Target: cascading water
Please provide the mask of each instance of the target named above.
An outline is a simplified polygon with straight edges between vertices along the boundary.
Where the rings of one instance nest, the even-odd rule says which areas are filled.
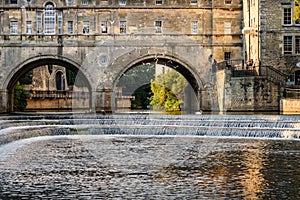
[[[288,137],[291,138],[300,138],[300,119],[296,116],[231,116],[209,115],[182,115],[178,116],[148,115],[69,115],[62,115],[60,116],[34,116],[2,117],[0,123],[0,143],[5,143],[5,141],[13,141],[9,137],[25,138],[44,135],[78,134],[78,133],[95,135],[100,134],[135,135],[179,135],[204,136],[251,137],[278,138]]]
[[[85,114],[83,115],[19,116],[0,116],[0,199],[108,199],[290,199],[299,199],[300,173],[298,167],[300,163],[300,116],[276,116],[268,115],[264,116],[204,115],[181,115],[177,116],[157,115],[93,115]]]

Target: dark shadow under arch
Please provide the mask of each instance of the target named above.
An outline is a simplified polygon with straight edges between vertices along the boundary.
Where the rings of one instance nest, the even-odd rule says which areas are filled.
[[[20,66],[19,70],[14,73],[10,79],[7,85],[8,97],[8,102],[7,100],[8,105],[8,109],[11,113],[13,110],[13,90],[19,79],[25,74],[31,70],[38,67],[46,65],[58,65],[69,69],[75,72],[80,79],[82,79],[88,88],[89,92],[89,106],[91,109],[92,105],[92,89],[91,85],[89,81],[84,74],[80,71],[79,67],[66,60],[61,59],[57,58],[49,58],[45,57],[40,59],[30,61]]]

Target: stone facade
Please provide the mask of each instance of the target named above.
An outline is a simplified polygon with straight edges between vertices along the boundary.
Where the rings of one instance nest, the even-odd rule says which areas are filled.
[[[97,112],[103,110],[113,111],[115,107],[115,91],[118,80],[126,70],[138,64],[149,62],[163,64],[175,69],[185,76],[190,83],[202,109],[207,110],[213,109],[215,89],[212,77],[211,64],[215,58],[217,62],[227,59],[237,60],[242,58],[242,39],[241,34],[242,4],[241,0],[223,1],[215,0],[211,1],[203,0],[172,0],[162,1],[156,0],[138,1],[132,0],[114,1],[110,0],[106,1],[89,0],[85,1],[42,0],[20,1],[2,0],[0,7],[0,101],[0,112],[12,111],[13,96],[12,92],[17,80],[24,74],[30,70],[40,66],[49,64],[62,66],[80,72],[87,84],[90,92],[90,109]]]

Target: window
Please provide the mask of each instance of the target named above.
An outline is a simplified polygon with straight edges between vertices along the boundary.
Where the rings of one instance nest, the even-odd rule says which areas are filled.
[[[32,34],[32,22],[30,21],[26,21],[26,34]]]
[[[90,31],[89,25],[89,21],[84,21],[83,24],[83,34],[88,35],[89,35],[89,29]]]
[[[101,33],[108,33],[108,22],[106,21],[102,21],[101,24]]]
[[[156,0],[155,3],[157,5],[162,5],[163,1],[162,3],[162,0]]]
[[[292,48],[293,50],[292,45],[292,36],[284,36],[284,45],[283,49],[284,47],[283,52],[285,54],[292,54]]]
[[[194,5],[198,5],[198,0],[191,0],[191,3],[189,4]]]
[[[47,34],[55,34],[56,19],[56,15],[54,5],[51,3],[47,3],[49,4],[46,4],[44,15],[44,33]]]
[[[37,22],[36,21],[37,25],[37,33],[40,34],[42,33],[42,13],[41,12],[38,12],[36,13],[37,17],[36,15],[36,20]]]
[[[120,33],[126,33],[126,21],[120,21]]]
[[[230,66],[231,66],[231,52],[224,52],[224,60],[225,60],[227,65]]]
[[[296,54],[300,54],[300,36],[296,36],[295,39],[295,52]]]
[[[58,11],[58,34],[63,34],[63,15],[62,11]]]
[[[126,0],[119,0],[119,5],[126,5]]]
[[[68,21],[68,34],[73,34],[73,21]]]
[[[88,5],[88,0],[82,0],[82,5]]]
[[[102,64],[106,64],[108,59],[106,55],[102,55],[100,58],[101,65]]]
[[[227,34],[231,34],[231,22],[224,22],[224,33]]]
[[[198,34],[198,21],[193,21],[192,24],[192,34]]]
[[[10,24],[10,34],[16,35],[17,33],[18,35],[18,22],[16,21],[11,21]]]
[[[156,34],[157,33],[162,33],[162,21],[155,21]]]
[[[225,4],[231,4],[232,2],[232,0],[225,0]]]
[[[72,4],[73,2],[73,0],[68,0],[68,4]]]
[[[292,23],[292,8],[283,8],[283,25],[291,25]]]
[[[10,4],[17,4],[17,0],[10,0]]]

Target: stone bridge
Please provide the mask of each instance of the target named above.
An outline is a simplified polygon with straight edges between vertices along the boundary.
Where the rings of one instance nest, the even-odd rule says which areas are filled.
[[[208,47],[204,47],[191,37],[186,35],[176,35],[168,34],[163,36],[151,35],[129,35],[83,36],[74,37],[55,35],[50,36],[44,35],[18,36],[7,38],[0,41],[0,112],[9,112],[13,111],[13,89],[21,76],[34,68],[44,65],[55,64],[77,71],[79,76],[83,79],[88,86],[90,95],[90,100],[89,104],[90,110],[98,112],[102,110],[115,112],[116,86],[120,78],[125,71],[138,65],[145,63],[156,63],[168,66],[181,73],[189,82],[198,101],[198,109],[205,108],[211,109],[214,103],[210,102],[214,95],[210,90],[213,86],[212,81],[212,68],[210,56],[213,51]]]

